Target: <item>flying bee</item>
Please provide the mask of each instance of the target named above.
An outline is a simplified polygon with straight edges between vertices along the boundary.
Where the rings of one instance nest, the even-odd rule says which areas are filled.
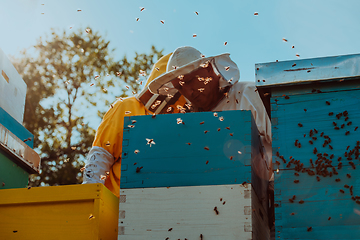
[[[231,66],[228,66],[224,68],[226,69],[224,70],[229,71],[230,67]]]
[[[199,88],[198,91],[200,92],[202,92],[206,89],[204,88]]]
[[[164,20],[160,20],[160,21],[163,25],[165,23]]]
[[[144,7],[140,7],[140,10],[141,12],[145,10],[145,8]]]
[[[105,175],[100,175],[100,180],[106,180],[107,176]]]
[[[92,214],[90,214],[88,218],[90,220],[94,219],[96,217]]]
[[[135,150],[134,153],[137,154],[141,151],[138,150]]]
[[[153,139],[150,139],[146,138],[147,144],[148,145],[150,145],[150,148],[153,143],[155,146],[155,143]]]
[[[219,121],[223,121],[224,119],[222,115],[220,118],[219,116]]]

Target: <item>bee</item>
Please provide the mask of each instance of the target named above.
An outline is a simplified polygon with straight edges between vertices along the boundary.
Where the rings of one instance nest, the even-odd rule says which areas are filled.
[[[136,18],[136,21],[139,21],[140,19],[141,18]]]
[[[337,127],[334,127],[335,130],[339,130],[341,128]]]
[[[125,111],[125,114],[130,114],[132,112],[130,111]]]
[[[135,150],[134,153],[137,154],[141,151],[138,150]]]
[[[107,176],[105,175],[100,175],[100,180],[106,180]]]
[[[207,160],[206,163],[207,164],[210,162]]]
[[[294,183],[299,183],[299,180],[294,180]]]
[[[329,147],[332,151],[333,149],[333,148],[330,144]]]
[[[327,103],[325,104],[330,105],[330,102],[328,101],[325,102]]]
[[[291,203],[295,202],[293,200],[293,199],[290,198],[289,201]]]
[[[344,193],[344,190],[342,189],[338,190],[342,193]]]
[[[144,7],[140,7],[140,10],[141,12],[145,10],[145,8]]]
[[[173,228],[169,228],[168,230],[169,232],[172,231]]]
[[[295,172],[294,175],[296,176],[300,176],[298,175],[300,174]]]
[[[318,182],[319,180],[320,182],[320,177],[319,176],[316,177]]]
[[[137,167],[136,169],[136,173],[139,173],[140,171],[143,167],[142,165],[141,167]]]
[[[351,121],[346,124],[349,126],[353,123]]]
[[[219,213],[219,212],[216,206],[215,205],[214,210],[217,216]]]
[[[300,123],[298,123],[299,128],[300,127],[302,127],[304,126]]]
[[[339,179],[335,179],[336,182],[340,182],[341,180],[338,178]]]
[[[225,201],[221,204],[225,205],[226,201]]]
[[[295,48],[294,44],[293,46],[292,44],[292,48]]]
[[[284,38],[282,40],[285,42],[289,41],[288,40]]]
[[[323,137],[324,133],[323,131],[320,135],[320,137]]]
[[[312,227],[308,227],[307,230],[308,232],[312,231]]]
[[[198,91],[200,92],[202,92],[206,89],[204,88],[199,88]]]
[[[254,12],[254,15],[257,16],[258,16],[258,12]]]
[[[153,139],[150,139],[146,138],[147,144],[148,145],[150,145],[150,148],[153,143],[155,146],[155,143]]]
[[[78,8],[77,12],[81,12],[83,10],[79,9]]]
[[[71,147],[72,150],[76,150],[76,147]]]
[[[225,47],[227,45],[227,41],[225,41],[224,43]]]
[[[313,144],[313,141],[310,140],[309,143],[312,144]]]
[[[296,64],[295,62],[292,66],[292,67],[296,66]]]
[[[210,131],[205,130],[204,133],[205,134]]]
[[[331,112],[328,112],[330,113],[327,115],[331,116],[335,113]]]
[[[92,83],[91,82],[90,87],[95,85],[96,84]]]
[[[160,21],[163,25],[165,23],[164,20],[160,20]]]
[[[346,174],[347,177],[350,178],[351,178],[351,175],[350,174]]]
[[[305,201],[301,200],[300,199],[299,204],[303,204],[304,202]]]
[[[230,66],[228,66],[224,68],[226,69],[224,70],[229,71],[230,70]]]
[[[284,99],[285,97],[285,99],[289,99],[289,96],[285,95]]]
[[[353,167],[351,168],[356,169],[356,167],[354,163],[350,161],[349,164]]]
[[[196,15],[200,15],[199,14],[196,10],[195,13]]]
[[[224,119],[223,116],[219,117],[220,122],[221,121],[225,120]]]
[[[193,34],[194,39],[196,36],[197,38],[197,34]]]
[[[200,121],[200,125],[204,124],[204,121],[202,121],[201,123]]]
[[[349,188],[349,185],[345,184],[344,186],[345,188]]]
[[[92,214],[90,214],[88,218],[90,220],[94,219],[96,217]]]
[[[305,113],[307,110],[308,109],[304,109]]]
[[[204,147],[205,150],[209,150],[209,147]]]
[[[230,156],[230,160],[234,159],[233,158],[233,156]]]
[[[233,133],[228,134],[231,136],[233,136]]]
[[[299,54],[295,54],[297,55],[295,56],[299,58],[301,56]]]
[[[355,127],[354,131],[356,131],[358,128],[359,127]]]
[[[317,149],[316,146],[313,150],[313,153],[316,154],[317,153]]]

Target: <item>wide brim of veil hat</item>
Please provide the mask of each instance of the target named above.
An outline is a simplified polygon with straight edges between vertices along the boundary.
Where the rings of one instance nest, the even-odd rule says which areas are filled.
[[[158,91],[165,85],[169,87],[168,83],[182,75],[185,75],[200,68],[206,63],[210,63],[212,64],[217,75],[221,76],[219,86],[223,88],[231,85],[238,81],[240,77],[240,73],[238,68],[236,64],[231,60],[229,52],[215,56],[208,57],[204,57],[199,51],[194,48],[190,47],[181,47],[176,50],[172,56],[174,58],[178,57],[178,59],[170,59],[167,67],[167,71],[150,82],[148,87],[151,92],[155,94],[162,94],[162,91]],[[184,50],[182,54],[178,55],[175,53],[179,50]],[[181,66],[172,65],[172,63],[177,63]],[[197,54],[198,58],[196,60]]]

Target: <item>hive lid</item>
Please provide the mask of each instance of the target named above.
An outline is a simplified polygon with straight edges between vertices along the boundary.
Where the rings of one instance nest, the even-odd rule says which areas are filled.
[[[255,80],[258,88],[265,87],[271,87],[287,85],[307,83],[315,81],[336,80],[342,79],[345,80],[349,80],[355,78],[360,77],[360,54],[347,55],[326,57],[306,59],[285,61],[255,64]]]

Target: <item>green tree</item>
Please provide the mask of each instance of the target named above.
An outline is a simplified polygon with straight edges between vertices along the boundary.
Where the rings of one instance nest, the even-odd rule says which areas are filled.
[[[82,179],[80,168],[84,165],[83,161],[91,147],[95,132],[89,125],[89,121],[94,121],[85,117],[84,113],[97,111],[100,118],[106,111],[106,107],[118,97],[125,97],[140,90],[140,81],[146,78],[139,76],[140,70],[150,72],[152,66],[162,55],[162,51],[157,51],[153,45],[150,54],[141,54],[135,53],[135,58],[130,62],[126,56],[117,62],[112,57],[114,49],[109,49],[109,42],[102,38],[97,32],[92,32],[88,27],[86,31],[80,30],[69,34],[64,31],[60,34],[52,30],[51,35],[44,40],[40,38],[31,50],[31,54],[25,49],[19,59],[12,58],[12,62],[28,86],[25,106],[24,125],[28,130],[34,134],[34,147],[41,157],[41,171],[39,175],[31,175],[29,185],[31,186],[72,184],[81,183]]]

